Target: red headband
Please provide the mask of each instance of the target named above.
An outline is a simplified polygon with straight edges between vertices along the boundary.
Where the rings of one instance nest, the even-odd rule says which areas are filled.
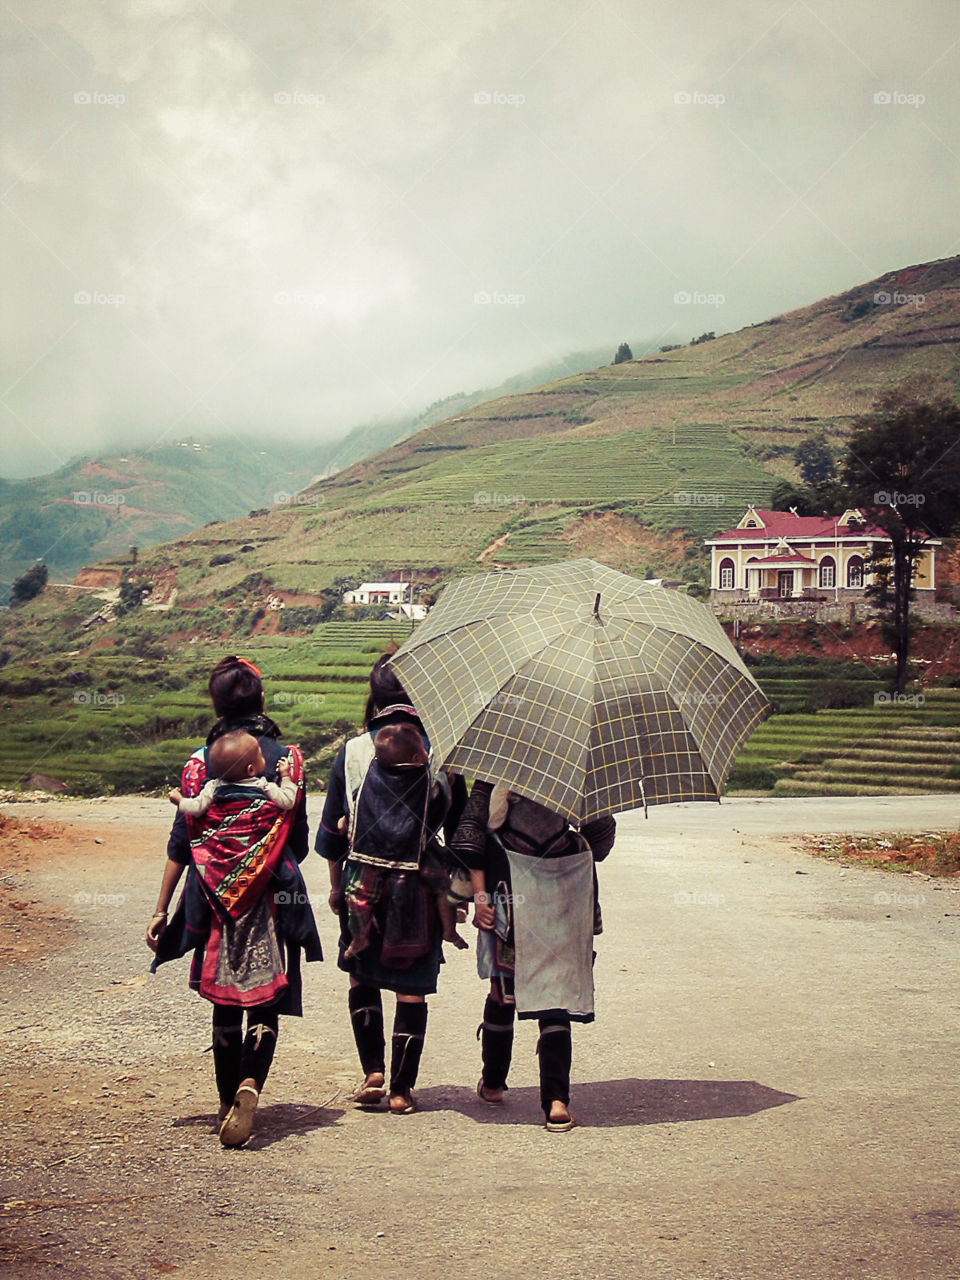
[[[246,667],[254,673],[257,677],[262,679],[260,670],[248,659],[233,655],[224,661],[232,661],[238,664]]]

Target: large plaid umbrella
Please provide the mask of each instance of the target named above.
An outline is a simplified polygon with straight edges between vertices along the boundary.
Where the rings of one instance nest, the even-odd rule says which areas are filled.
[[[429,733],[436,759],[456,771],[499,782],[580,824],[602,814],[650,805],[695,800],[717,800],[739,749],[770,706],[711,612],[688,595],[637,580],[591,560],[582,559],[515,571],[473,575],[454,582],[391,661]]]

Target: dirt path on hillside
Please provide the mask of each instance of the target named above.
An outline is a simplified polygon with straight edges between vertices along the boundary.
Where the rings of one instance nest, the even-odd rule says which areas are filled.
[[[494,540],[477,555],[477,564],[489,564],[498,551],[504,546],[510,537],[510,533],[508,531]]]
[[[873,1280],[939,1280],[959,1274],[957,962],[960,958],[960,895],[957,886],[816,861],[799,851],[799,836],[824,831],[956,828],[956,797],[884,798],[878,801],[741,800],[626,816],[601,880],[606,930],[597,947],[598,1022],[575,1031],[572,1109],[580,1124],[570,1135],[547,1135],[537,1122],[535,1032],[520,1026],[507,1108],[490,1113],[474,1097],[483,993],[470,954],[449,955],[432,1010],[416,1115],[402,1118],[353,1111],[344,1101],[357,1076],[330,916],[317,911],[328,962],[306,970],[304,1020],[286,1020],[254,1136],[244,1151],[223,1151],[211,1127],[215,1106],[207,1006],[187,991],[185,964],[151,976],[142,934],[155,899],[170,816],[166,802],[137,798],[6,806],[0,834],[0,1029],[6,1060],[0,1095],[0,1274],[21,1277],[319,1277],[621,1277],[636,1275],[683,1280],[869,1277]],[[314,856],[305,865],[310,895],[323,907],[325,870]]]

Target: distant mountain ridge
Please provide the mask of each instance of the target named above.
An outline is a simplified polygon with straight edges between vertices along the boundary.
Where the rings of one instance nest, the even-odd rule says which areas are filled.
[[[436,401],[415,416],[377,421],[354,428],[332,450],[327,469],[328,473],[334,474],[360,460],[414,435],[423,429],[482,403],[539,386],[560,377],[587,371],[603,361],[609,349],[605,347],[574,353],[513,376],[497,385],[466,393],[456,393]]]
[[[311,444],[287,440],[282,450],[264,446],[264,440],[227,435],[210,440],[185,440],[140,451],[134,449],[76,458],[51,474],[19,480],[0,480],[0,599],[4,598],[12,580],[39,558],[46,562],[54,579],[69,580],[84,564],[126,555],[134,544],[140,549],[178,537],[212,521],[237,519],[253,510],[284,504],[321,476],[329,476],[454,412],[560,375],[593,367],[604,352],[577,353],[509,379],[497,387],[447,397],[417,414],[359,426],[337,439]]]
[[[142,557],[139,574],[178,585],[178,608],[222,601],[226,609],[261,605],[267,590],[291,604],[309,607],[336,578],[386,579],[402,568],[426,583],[436,583],[454,573],[587,555],[627,571],[702,581],[706,568],[702,538],[736,523],[748,502],[767,507],[777,478],[796,476],[793,449],[809,433],[822,428],[840,450],[849,424],[884,391],[913,377],[930,394],[957,395],[960,330],[960,257],[894,271],[843,293],[726,335],[580,373],[459,411],[309,487],[294,504],[243,520],[199,529]]]
[[[16,481],[0,480],[0,582],[7,585],[37,558],[45,560],[53,578],[69,579],[84,563],[129,553],[130,546],[142,547],[183,535],[199,525],[266,507],[294,494],[324,470],[326,449],[294,446],[279,452],[263,448],[263,442],[228,437],[212,442],[183,441],[136,453],[77,458],[50,475]]]

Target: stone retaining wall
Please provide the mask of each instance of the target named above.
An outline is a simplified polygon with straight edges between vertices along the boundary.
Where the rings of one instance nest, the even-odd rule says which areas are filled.
[[[880,612],[873,602],[864,600],[861,592],[854,598],[836,600],[784,599],[759,600],[747,597],[731,598],[728,592],[710,591],[708,605],[717,616],[755,622],[792,618],[825,622],[852,622],[877,618]],[[910,606],[910,617],[926,621],[949,622],[960,620],[960,612],[952,603],[934,600],[919,593]]]

